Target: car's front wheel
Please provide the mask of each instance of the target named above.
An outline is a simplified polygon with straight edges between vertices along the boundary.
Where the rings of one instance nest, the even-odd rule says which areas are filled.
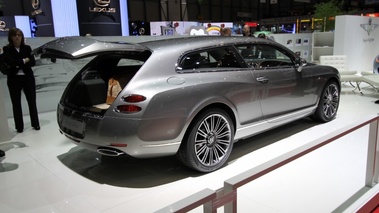
[[[335,81],[331,81],[326,84],[326,85],[321,95],[317,109],[311,117],[312,119],[323,122],[327,122],[330,121],[336,117],[337,111],[339,106],[340,96],[340,92],[339,87]]]
[[[218,109],[209,109],[200,114],[192,123],[184,140],[182,143],[177,155],[180,161],[187,166],[201,172],[211,172],[220,168],[227,160],[231,152],[233,145],[234,131],[234,127],[229,115],[224,110]]]

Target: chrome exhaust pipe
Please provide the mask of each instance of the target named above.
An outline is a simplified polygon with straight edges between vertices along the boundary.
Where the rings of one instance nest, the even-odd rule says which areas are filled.
[[[115,156],[113,157],[119,156],[127,154],[119,150],[103,147],[102,148],[98,148],[97,151],[99,153],[103,155],[110,156]]]

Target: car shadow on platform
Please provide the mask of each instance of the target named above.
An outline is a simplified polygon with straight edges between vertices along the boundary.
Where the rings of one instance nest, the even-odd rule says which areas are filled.
[[[153,187],[181,180],[190,177],[196,177],[208,174],[206,173],[201,173],[190,169],[181,164],[179,160],[174,156],[146,159],[138,159],[130,157],[113,157],[103,156],[98,153],[78,147],[75,147],[63,154],[57,157],[63,164],[76,173],[86,178],[101,184],[106,184],[121,187],[142,188]],[[232,153],[225,166],[231,166],[233,161],[243,156],[295,134],[319,124],[309,119],[302,119],[280,127],[240,141],[235,144]]]

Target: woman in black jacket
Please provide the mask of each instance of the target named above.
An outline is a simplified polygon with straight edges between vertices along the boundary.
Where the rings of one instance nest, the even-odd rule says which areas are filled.
[[[40,127],[36,102],[36,89],[35,80],[32,68],[35,64],[35,58],[31,53],[32,51],[30,46],[25,44],[23,32],[17,28],[13,28],[9,30],[8,37],[8,44],[3,47],[3,56],[4,60],[10,67],[7,76],[7,84],[9,89],[12,106],[15,125],[16,130],[20,133],[23,132],[24,126],[22,109],[21,102],[21,91],[23,90],[28,104],[31,123],[32,127],[36,130],[40,130]]]

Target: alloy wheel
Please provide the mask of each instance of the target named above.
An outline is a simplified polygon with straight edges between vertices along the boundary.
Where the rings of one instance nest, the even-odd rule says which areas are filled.
[[[228,121],[225,117],[219,114],[211,114],[202,121],[198,127],[195,137],[195,144],[194,142],[196,156],[199,162],[205,166],[211,166],[217,164],[222,161],[225,156],[228,155],[228,151],[232,142],[232,136],[230,123]]]

